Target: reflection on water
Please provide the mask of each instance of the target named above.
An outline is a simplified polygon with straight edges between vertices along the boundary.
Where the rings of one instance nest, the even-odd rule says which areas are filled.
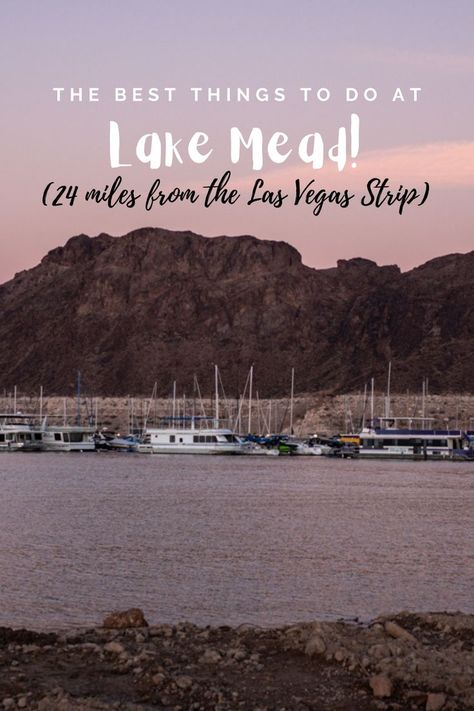
[[[321,458],[275,458],[86,454],[13,454],[0,454],[0,624],[41,628],[96,624],[111,610],[139,605],[151,622],[188,620],[203,624],[251,622],[269,626],[309,619],[359,616],[365,618],[400,609],[474,611],[474,538],[473,534],[474,466],[465,463],[332,461]]]

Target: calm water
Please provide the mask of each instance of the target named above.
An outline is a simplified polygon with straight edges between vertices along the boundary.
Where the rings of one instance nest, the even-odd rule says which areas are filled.
[[[108,611],[141,606],[150,622],[189,620],[198,623],[254,623],[270,625],[308,619],[359,616],[366,619],[384,611],[415,610],[460,610],[474,613],[474,465],[459,463],[329,461],[323,458],[281,458],[162,456],[115,454],[13,454],[0,454],[0,624],[57,627],[99,623]]]

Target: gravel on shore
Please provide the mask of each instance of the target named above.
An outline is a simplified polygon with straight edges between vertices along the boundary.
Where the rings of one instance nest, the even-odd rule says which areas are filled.
[[[401,614],[376,619],[369,624],[354,622],[314,622],[267,629],[246,625],[238,627],[198,627],[189,623],[148,625],[139,609],[109,615],[101,627],[57,632],[38,632],[0,627],[0,709],[30,709],[36,711],[98,711],[111,709],[138,711],[158,708],[177,711],[214,709],[223,711],[237,709],[268,710],[361,711],[365,709],[444,711],[474,708],[474,616],[460,613]]]

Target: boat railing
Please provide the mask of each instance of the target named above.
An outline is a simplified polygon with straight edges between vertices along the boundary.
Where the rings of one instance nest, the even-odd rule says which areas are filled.
[[[374,430],[375,434],[386,435],[405,435],[410,436],[414,435],[427,436],[454,437],[463,437],[465,433],[461,430],[455,429],[440,430],[436,429],[408,429],[402,428],[398,429],[392,428],[375,428]]]
[[[216,420],[216,418],[211,416],[205,416],[185,415],[181,416],[166,415],[153,418],[145,425],[144,430],[155,429],[175,429],[179,430],[184,429],[200,430],[209,429],[233,429],[222,424],[222,420]]]

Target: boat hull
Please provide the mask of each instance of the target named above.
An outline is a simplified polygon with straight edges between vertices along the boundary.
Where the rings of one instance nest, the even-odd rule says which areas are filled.
[[[144,432],[142,444],[138,446],[138,451],[156,454],[183,454],[228,455],[243,454],[243,445],[239,438],[231,430],[220,428],[197,429],[193,428],[164,428],[160,429],[150,428]]]
[[[0,445],[0,452],[35,452],[42,451],[42,447],[39,445],[34,443],[14,442],[10,442],[5,444]]]
[[[137,446],[137,451],[141,453],[164,454],[179,454],[183,455],[187,454],[224,455],[239,455],[244,453],[241,446],[221,445],[199,445],[187,444],[183,446],[177,445],[161,445],[145,444]]]
[[[91,452],[95,451],[95,445],[93,442],[67,443],[56,442],[54,443],[44,443],[40,451],[47,452]]]

